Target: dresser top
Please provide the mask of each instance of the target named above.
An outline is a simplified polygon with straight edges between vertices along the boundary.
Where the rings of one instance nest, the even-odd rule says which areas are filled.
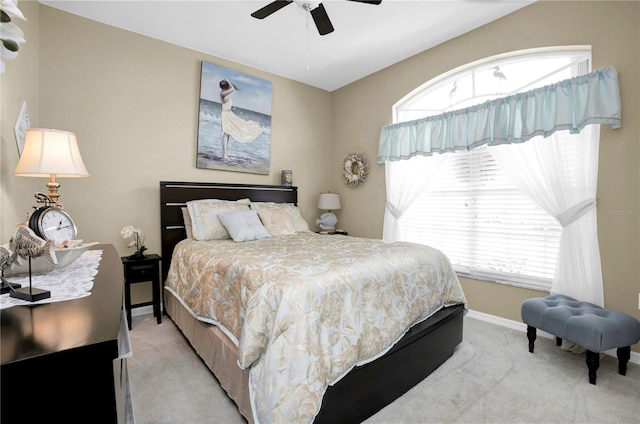
[[[104,250],[90,295],[79,299],[35,305],[16,306],[0,310],[1,364],[22,360],[70,349],[101,343],[113,343],[114,359],[117,355],[117,343],[120,327],[123,296],[123,270],[121,261],[114,246],[109,244],[92,246],[92,250]]]

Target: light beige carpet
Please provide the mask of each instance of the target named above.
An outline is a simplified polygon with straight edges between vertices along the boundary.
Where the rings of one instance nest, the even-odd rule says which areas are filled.
[[[399,399],[366,421],[367,424],[450,423],[640,423],[640,367],[630,363],[626,377],[617,374],[617,359],[607,356],[602,357],[596,386],[589,384],[584,354],[574,354],[561,350],[552,339],[538,338],[534,355],[530,354],[525,333],[465,317],[464,340],[451,358],[430,376]],[[172,322],[166,316],[159,326],[151,315],[133,318],[132,340],[133,356],[129,361],[134,411],[137,424],[166,423],[179,424],[219,423],[230,424],[245,422],[205,365],[198,358]]]

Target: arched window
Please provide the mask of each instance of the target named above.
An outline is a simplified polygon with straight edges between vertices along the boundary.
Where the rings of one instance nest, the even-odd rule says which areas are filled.
[[[395,166],[434,169],[429,175],[430,182],[411,202],[398,220],[400,231],[396,239],[426,244],[440,249],[448,256],[459,273],[476,278],[549,290],[557,268],[558,252],[562,230],[557,218],[541,207],[513,180],[487,146],[474,149],[395,162]],[[573,47],[530,50],[503,55],[476,62],[451,71],[428,82],[405,97],[394,108],[394,122],[402,122],[444,113],[551,84],[590,72],[591,53],[589,47]],[[590,125],[577,135],[569,135],[567,131],[556,136],[574,140],[560,144],[559,155],[565,155],[571,164],[573,149],[580,148],[578,139],[582,137],[591,138],[593,129]],[[562,171],[569,174],[579,172],[580,168],[569,166]]]
[[[402,122],[419,118],[436,115],[452,110],[464,108],[490,100],[530,90],[590,72],[590,47],[586,47],[538,49],[515,52],[486,59],[469,64],[448,72],[427,82],[399,101],[394,107],[394,122]]]

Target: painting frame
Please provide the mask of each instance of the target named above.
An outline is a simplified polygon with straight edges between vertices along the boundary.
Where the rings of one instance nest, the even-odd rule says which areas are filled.
[[[23,101],[18,117],[14,126],[14,134],[18,151],[19,156],[21,156],[23,149],[26,137],[26,132],[30,127],[30,122],[29,115],[27,109],[26,101]]]
[[[272,89],[272,82],[209,62],[202,61],[199,102],[196,167],[202,169],[223,170],[268,175],[270,171]]]

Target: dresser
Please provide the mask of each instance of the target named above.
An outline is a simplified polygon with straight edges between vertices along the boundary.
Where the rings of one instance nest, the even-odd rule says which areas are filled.
[[[22,422],[109,423],[133,423],[134,419],[128,380],[127,359],[131,354],[126,317],[123,308],[123,266],[113,245],[103,244],[91,248],[104,250],[90,296],[78,299],[39,305],[17,306],[0,310],[1,339],[0,398],[1,423],[5,424]]]

